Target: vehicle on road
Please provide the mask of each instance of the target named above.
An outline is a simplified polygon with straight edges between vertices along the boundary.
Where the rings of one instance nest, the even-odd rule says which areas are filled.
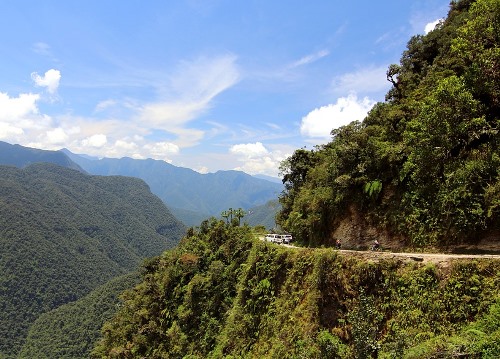
[[[282,243],[282,240],[281,235],[277,234],[266,234],[265,239],[266,241],[274,243]]]
[[[292,235],[288,234],[283,234],[282,236],[281,234],[282,243],[287,244],[289,244],[293,239]]]

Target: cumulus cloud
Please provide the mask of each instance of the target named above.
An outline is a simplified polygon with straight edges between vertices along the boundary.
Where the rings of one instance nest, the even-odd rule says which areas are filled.
[[[175,154],[179,152],[179,147],[176,145],[172,143],[168,142],[153,142],[155,143],[150,143],[145,145],[144,148],[145,149],[155,158],[164,158],[171,154]]]
[[[443,20],[442,18],[441,18],[426,24],[424,28],[424,33],[427,34],[436,28]]]
[[[290,155],[283,152],[280,148],[268,149],[260,142],[255,143],[239,144],[232,146],[229,150],[230,153],[236,156],[237,160],[242,164],[234,169],[240,170],[250,174],[264,174],[276,177],[278,176],[278,170],[280,162]]]
[[[241,79],[234,55],[224,55],[210,58],[201,57],[192,61],[184,61],[165,79],[157,76],[153,85],[157,90],[157,100],[144,103],[132,98],[126,98],[125,102],[115,99],[105,99],[96,103],[93,114],[97,117],[85,117],[74,115],[70,112],[52,117],[39,112],[39,103],[43,97],[43,93],[23,93],[14,98],[0,91],[0,139],[13,143],[18,143],[46,149],[57,149],[65,147],[76,153],[85,153],[93,156],[146,158],[150,157],[171,162],[171,156],[177,155],[181,149],[199,144],[204,137],[222,130],[220,126],[212,130],[201,129],[189,124],[209,109],[215,97],[237,83]],[[41,88],[50,95],[57,94],[61,73],[57,70],[51,69],[42,74],[34,72],[30,75],[34,85]],[[47,44],[40,43],[35,46],[34,50],[40,53],[50,50]],[[151,142],[149,138],[168,132],[168,141],[158,138],[156,142]],[[125,110],[129,116],[125,121],[121,115]]]
[[[209,169],[205,166],[199,166],[196,168],[193,169],[201,174],[205,174],[209,173]]]
[[[108,140],[107,141],[107,136],[104,134],[96,134],[82,140],[82,142],[83,146],[88,147],[100,148],[107,144]]]
[[[60,70],[51,69],[45,72],[44,76],[40,76],[37,72],[33,72],[31,75],[32,80],[35,82],[36,86],[45,87],[50,94],[55,94],[59,86],[59,82],[61,78]]]
[[[41,97],[37,94],[21,94],[17,97],[11,97],[6,93],[0,93],[0,139],[16,143],[19,143],[23,136],[31,133],[33,138],[39,136],[42,132],[51,129],[51,117],[39,113],[37,102]]]
[[[52,144],[57,144],[61,145],[65,143],[68,139],[69,137],[65,130],[59,127],[53,129],[46,132],[47,141]]]
[[[355,94],[351,94],[347,97],[340,97],[335,104],[331,104],[315,109],[302,118],[300,131],[303,136],[320,140],[328,140],[332,130],[348,124],[354,120],[362,121],[372,107],[376,102],[366,97],[359,100]]]
[[[230,153],[237,154],[249,159],[255,158],[259,158],[267,154],[268,154],[268,150],[265,148],[261,142],[255,142],[257,143],[241,144],[235,145],[230,148]]]
[[[16,124],[19,120],[28,116],[37,115],[39,111],[38,110],[37,104],[36,104],[40,97],[38,94],[21,94],[16,98],[12,98],[6,93],[0,93],[0,121],[9,121]]]
[[[20,127],[14,126],[8,123],[2,122],[0,120],[0,139],[5,140],[13,139],[18,138],[22,135],[24,134],[24,130]]]

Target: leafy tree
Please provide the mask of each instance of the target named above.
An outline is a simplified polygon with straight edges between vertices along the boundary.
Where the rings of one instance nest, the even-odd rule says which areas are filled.
[[[498,1],[491,0],[463,1],[452,2],[448,16],[429,34],[411,37],[398,65],[391,65],[387,72],[387,78],[393,86],[386,96],[386,102],[376,104],[362,122],[355,122],[332,131],[332,141],[311,151],[300,149],[281,164],[285,189],[280,198],[282,208],[276,219],[278,224],[305,244],[330,244],[331,235],[343,221],[354,214],[376,228],[403,239],[410,246],[445,245],[459,243],[473,236],[477,238],[499,225],[498,162],[500,147],[498,134],[499,124],[499,61],[500,11]]]

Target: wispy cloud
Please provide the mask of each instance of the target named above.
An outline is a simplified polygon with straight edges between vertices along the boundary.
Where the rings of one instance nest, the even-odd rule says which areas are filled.
[[[236,84],[240,78],[240,74],[236,64],[236,56],[230,55],[214,58],[202,58],[189,62],[182,62],[174,73],[169,77],[169,82],[163,90],[164,99],[142,105],[138,109],[137,121],[152,128],[159,129],[175,134],[179,138],[175,141],[180,147],[191,146],[203,138],[203,131],[185,127],[188,123],[202,114],[210,108],[212,100],[221,93]]]
[[[390,86],[386,77],[386,73],[388,66],[385,65],[381,66],[370,66],[348,73],[336,77],[332,80],[331,91],[337,95],[343,95],[351,93],[362,94],[373,94],[387,91]]]
[[[324,49],[312,54],[307,55],[294,62],[287,66],[288,69],[292,69],[313,63],[324,57],[328,56],[329,55],[329,51]]]
[[[283,63],[269,67],[262,68],[256,71],[251,72],[248,77],[254,80],[261,81],[266,83],[266,89],[270,87],[271,81],[276,81],[293,82],[301,78],[308,66],[311,65],[330,54],[328,50],[324,49],[314,53],[306,55],[297,60],[287,63]]]
[[[32,45],[32,51],[37,54],[47,58],[52,61],[54,62],[58,62],[58,60],[54,55],[51,49],[50,45],[44,42],[37,42]]]
[[[158,76],[155,83],[151,78],[147,83],[156,89],[157,99],[150,102],[143,102],[138,98],[117,98],[102,100],[94,107],[94,114],[100,117],[78,116],[69,113],[52,117],[40,113],[38,103],[41,99],[41,93],[36,94],[26,93],[14,98],[5,93],[0,93],[0,139],[47,149],[58,149],[63,145],[76,152],[102,156],[144,158],[151,157],[168,161],[183,148],[197,145],[205,137],[205,131],[190,123],[211,108],[214,98],[237,83],[241,77],[236,64],[236,57],[231,54],[211,58],[201,57],[192,61],[184,61],[169,75]],[[35,72],[31,74],[34,86],[46,88],[49,94],[54,95],[58,89],[61,76],[59,70],[51,69],[41,75]],[[117,114],[128,116],[112,117]]]

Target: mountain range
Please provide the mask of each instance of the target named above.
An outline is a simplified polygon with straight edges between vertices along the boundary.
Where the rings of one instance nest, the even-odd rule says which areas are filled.
[[[98,175],[120,175],[141,178],[150,186],[152,192],[162,199],[183,222],[189,222],[186,216],[189,212],[201,214],[205,218],[212,216],[220,216],[221,212],[230,208],[243,208],[244,210],[263,205],[270,200],[277,199],[283,188],[282,184],[249,175],[240,171],[219,171],[215,173],[202,174],[190,169],[174,166],[164,161],[149,159],[141,160],[129,158],[115,159],[111,158],[93,159],[80,155],[76,155],[67,150],[62,150],[72,160],[87,172]]]
[[[148,184],[152,192],[159,197],[176,217],[188,226],[195,226],[200,224],[203,220],[212,216],[220,217],[221,212],[230,208],[241,208],[249,213],[264,212],[257,215],[245,217],[241,220],[253,226],[262,225],[269,229],[275,227],[274,217],[277,211],[276,206],[265,206],[270,201],[277,203],[278,195],[283,191],[283,186],[278,179],[259,176],[252,176],[240,171],[219,171],[215,173],[202,174],[187,168],[178,167],[161,160],[123,158],[119,159],[105,158],[99,159],[80,154],[75,154],[66,149],[59,151],[50,151],[9,144],[0,140],[0,164],[11,165],[22,168],[32,163],[41,162],[49,162],[95,175],[116,175],[140,178]],[[255,218],[265,219],[263,222]]]

